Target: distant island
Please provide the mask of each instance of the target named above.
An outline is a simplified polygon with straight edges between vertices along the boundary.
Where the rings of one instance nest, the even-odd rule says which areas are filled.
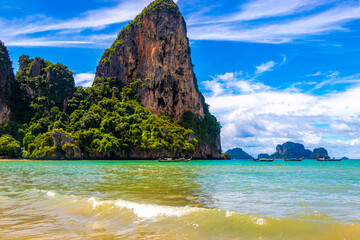
[[[231,149],[225,152],[229,154],[230,154],[232,160],[233,159],[253,159],[253,157],[244,151],[242,150],[244,149],[238,148],[233,148],[235,149]]]
[[[309,159],[326,158],[330,158],[328,155],[328,151],[324,148],[323,147],[317,148],[312,151],[308,149],[305,149],[304,145],[299,143],[289,142],[285,143],[276,147],[276,152],[269,157],[272,158],[302,158]]]
[[[156,159],[162,157],[191,156],[195,159],[221,159],[220,125],[216,118],[211,114],[203,96],[199,90],[191,59],[189,41],[187,37],[186,25],[177,5],[171,0],[156,0],[143,10],[137,17],[121,30],[113,44],[103,54],[96,69],[96,77],[91,88],[75,87],[73,74],[68,68],[60,63],[54,64],[40,57],[32,58],[26,55],[20,56],[18,73],[14,74],[8,50],[0,40],[0,156],[12,158],[43,159]]]
[[[265,158],[269,158],[270,157],[269,154],[266,154],[262,153],[258,155],[258,159]]]
[[[265,153],[258,154],[258,159],[265,158],[272,158],[283,159],[295,158],[316,159],[323,158],[328,159],[330,158],[326,149],[322,147],[316,148],[312,151],[308,149],[305,149],[304,145],[299,143],[289,142],[276,146],[276,152],[270,155]],[[231,159],[250,159],[254,158],[240,148],[235,148],[227,151],[226,153],[230,154]],[[348,159],[346,156],[341,159]]]

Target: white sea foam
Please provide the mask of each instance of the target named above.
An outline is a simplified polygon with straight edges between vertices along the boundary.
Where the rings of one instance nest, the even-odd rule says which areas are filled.
[[[134,210],[133,211],[138,217],[143,218],[152,218],[157,217],[162,215],[171,216],[181,216],[197,210],[198,210],[198,208],[184,207],[177,207],[163,206],[148,204],[140,204],[127,201],[119,200],[118,200],[115,205],[119,207],[124,207],[130,209]]]
[[[199,210],[199,208],[189,207],[178,207],[164,206],[149,204],[141,204],[123,200],[109,201],[98,201],[93,197],[87,200],[92,206],[95,210],[96,207],[105,203],[110,204],[114,204],[116,207],[128,209],[132,210],[139,218],[153,218],[161,216],[176,216],[178,217],[190,213],[194,211]]]
[[[49,197],[54,197],[55,195],[55,193],[51,191],[48,191],[47,194]]]
[[[97,206],[103,205],[102,204],[105,202],[103,201],[98,201],[93,197],[92,197],[88,199],[88,201],[92,206],[94,210]]]
[[[186,207],[178,207],[149,204],[137,203],[129,201],[121,200],[100,200],[92,197],[86,200],[92,207],[95,211],[99,207],[104,205],[108,207],[114,208],[125,209],[134,213],[138,218],[143,219],[154,219],[160,217],[172,217],[170,216],[180,217],[194,212],[203,211],[224,211],[220,209],[210,209],[194,207],[184,206]],[[262,218],[252,216],[254,223],[261,226],[267,224],[266,220]],[[229,217],[234,216],[238,212],[229,211],[225,211],[225,217]],[[55,193],[49,190],[46,194],[50,197],[54,197]]]
[[[257,225],[265,225],[266,224],[266,220],[262,218],[258,218],[256,222]]]
[[[226,212],[226,217],[229,217],[233,215],[234,213],[235,212],[227,211]]]

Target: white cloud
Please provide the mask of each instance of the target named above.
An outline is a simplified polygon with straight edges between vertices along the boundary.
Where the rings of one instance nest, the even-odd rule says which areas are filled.
[[[264,63],[259,66],[256,66],[257,72],[256,70],[256,74],[261,74],[268,71],[272,71],[274,66],[277,64],[273,61],[269,61],[269,62]]]
[[[360,140],[358,139],[353,139],[349,141],[349,144],[352,146],[360,145]]]
[[[335,130],[344,131],[350,131],[352,130],[347,124],[343,123],[334,123],[330,125],[330,129],[331,128]]]
[[[237,76],[241,76],[242,74],[242,72],[228,72],[230,73],[226,73],[222,75],[217,75],[217,78],[220,80],[227,81],[234,80]]]
[[[360,83],[360,74],[356,74],[351,76],[343,77],[337,77],[339,74],[339,72],[331,72],[330,74],[326,75],[326,77],[327,79],[317,84],[316,85],[314,89],[318,89],[324,87],[324,86],[342,84],[353,84]]]
[[[85,41],[55,41],[42,38],[36,38],[34,39],[29,39],[15,40],[7,42],[6,43],[7,46],[13,46],[32,47],[36,46],[51,47],[55,47],[74,46],[78,46],[83,45],[83,46],[91,44],[93,44],[93,42]]]
[[[222,23],[240,21],[246,21],[283,16],[292,15],[299,12],[311,10],[319,6],[334,2],[334,0],[315,1],[311,0],[256,0],[252,1],[249,1],[241,6],[241,11],[239,12],[219,17],[212,17],[212,19],[202,16],[192,15],[190,24],[218,23]]]
[[[337,157],[347,156],[352,157],[360,157],[357,140],[360,133],[360,102],[358,98],[360,94],[360,84],[339,93],[331,93],[320,96],[294,91],[290,89],[275,89],[258,82],[244,80],[240,77],[236,78],[250,90],[239,93],[234,93],[227,90],[221,94],[215,95],[209,94],[206,100],[210,105],[211,112],[215,114],[222,125],[222,138],[224,150],[235,147],[242,147],[250,153],[255,156],[261,152],[273,153],[277,144],[287,141],[302,142],[306,147],[311,149],[322,146],[327,148],[331,154]],[[219,80],[220,87],[226,90],[228,82]]]
[[[348,30],[342,26],[347,23],[356,19],[360,19],[360,6],[358,2],[352,2],[352,4],[344,5],[339,4],[336,6],[319,13],[304,16],[296,18],[292,17],[287,19],[282,19],[281,23],[276,21],[259,24],[241,24],[237,21],[224,23],[206,24],[198,26],[194,26],[189,29],[190,38],[200,40],[206,39],[217,40],[240,41],[266,43],[281,43],[290,42],[297,39],[303,39],[309,36],[323,34],[336,31],[343,31]]]
[[[353,20],[360,18],[360,4],[356,1],[344,3],[338,3],[334,0],[315,1],[307,0],[254,0],[243,4],[238,12],[223,16],[200,16],[190,15],[184,17],[190,22],[188,29],[190,40],[223,40],[268,43],[285,43],[315,35],[324,34],[335,31],[345,31],[344,25]],[[152,0],[125,0],[111,8],[103,8],[80,13],[75,17],[63,20],[57,19],[42,15],[27,16],[10,20],[0,19],[0,39],[11,46],[81,46],[88,44],[103,46],[105,41],[95,37],[98,33],[109,25],[121,23],[131,20],[145,8]],[[87,38],[81,34],[88,28],[95,33]],[[105,40],[108,45],[114,38],[115,34],[103,35],[109,38]],[[40,40],[35,38],[33,34],[42,35]],[[46,34],[49,30],[52,34]],[[266,21],[257,21],[266,19]]]
[[[239,14],[237,14],[230,20],[235,21],[244,20],[249,20],[272,17],[288,15],[297,12],[303,8],[310,9],[318,5],[324,4],[325,2],[309,0],[285,0],[287,1],[279,0],[258,0],[254,1],[251,1],[243,5],[242,10]]]
[[[213,94],[213,96],[217,96],[223,93],[226,90],[222,87],[224,86],[216,80],[211,80],[213,81],[205,81],[201,83],[203,84],[205,89],[211,91]]]
[[[320,72],[318,72],[311,74],[306,75],[303,77],[311,77],[324,76],[328,76],[329,74],[330,73],[325,73],[318,71]]]
[[[261,83],[256,80],[261,74],[268,71],[272,71],[276,65],[280,66],[285,63],[286,59],[286,55],[280,65],[272,61],[267,62],[255,67],[256,71],[255,76],[248,73],[244,73],[243,71],[235,72],[230,72],[223,74],[212,76],[212,80],[208,81],[203,81],[202,83],[205,89],[211,92],[212,96],[219,96],[225,93],[229,94],[250,93],[261,91],[269,90],[271,88]]]
[[[152,1],[150,0],[127,1],[120,2],[117,6],[110,8],[106,8],[88,11],[84,13],[79,13],[80,17],[64,20],[54,19],[41,15],[27,16],[23,19],[16,19],[12,20],[0,19],[0,38],[9,46],[60,46],[81,46],[85,44],[92,44],[103,45],[105,40],[110,42],[114,40],[117,34],[111,34],[107,35],[101,34],[96,34],[89,36],[82,36],[81,32],[86,29],[91,29],[96,32],[104,28],[109,25],[128,21],[133,19],[145,7]],[[49,31],[53,31],[51,35],[46,35],[46,37],[38,38],[31,37],[32,34],[46,32]]]
[[[8,20],[0,18],[0,39],[9,46],[32,46],[57,47],[69,46],[82,47],[84,44],[89,45],[89,44],[103,46],[105,40],[107,45],[116,38],[116,34],[99,34],[99,31],[110,25],[127,22],[135,18],[152,0],[126,0],[111,8],[104,8],[88,11],[83,13],[79,13],[79,17],[77,17],[65,20],[55,19],[42,15],[25,16],[23,19],[19,19]],[[96,34],[84,36],[80,33],[87,29],[92,31]],[[33,34],[44,34],[41,38],[32,37]],[[45,33],[51,31],[50,35]]]
[[[77,86],[90,87],[92,84],[95,77],[95,74],[91,73],[82,73],[74,75],[75,83]]]
[[[46,31],[63,30],[77,29],[98,28],[102,28],[108,25],[117,23],[121,23],[133,19],[136,15],[140,13],[142,9],[148,5],[151,1],[139,0],[137,1],[124,1],[112,8],[106,8],[94,10],[91,10],[81,14],[80,13],[81,17],[78,17],[67,20],[45,19],[45,23],[43,19],[40,21],[28,24],[22,27],[17,29],[13,32],[11,34],[17,35],[22,34],[37,33]]]

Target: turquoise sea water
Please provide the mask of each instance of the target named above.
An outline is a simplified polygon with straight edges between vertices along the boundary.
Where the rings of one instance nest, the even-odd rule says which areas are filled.
[[[0,161],[0,239],[263,239],[360,239],[360,161],[350,160],[339,162],[320,162],[309,160],[298,162],[286,162],[279,160],[269,163],[233,161],[194,161],[187,163],[159,163],[155,161],[30,161],[26,162],[8,161]]]

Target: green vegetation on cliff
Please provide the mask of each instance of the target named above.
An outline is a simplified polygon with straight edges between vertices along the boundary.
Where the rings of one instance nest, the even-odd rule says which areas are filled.
[[[216,148],[217,141],[216,143],[217,136],[221,135],[220,134],[220,128],[221,130],[220,124],[217,120],[215,116],[211,115],[209,111],[209,106],[205,104],[205,115],[204,119],[200,119],[196,117],[193,113],[189,111],[184,113],[182,120],[180,123],[184,128],[192,129],[195,133],[195,136],[198,140],[200,144],[205,143],[205,142],[210,143],[211,146],[215,148]]]
[[[12,110],[15,119],[20,122],[27,123],[31,120],[36,120],[50,115],[50,110],[54,107],[64,110],[66,107],[66,101],[72,94],[75,89],[73,74],[67,67],[59,63],[54,64],[50,62],[40,58],[29,59],[28,55],[22,55],[19,60],[20,68],[16,75],[15,85],[13,88],[13,102],[17,103]]]
[[[92,88],[83,88],[79,87],[68,102],[67,107],[67,113],[60,109],[54,102],[50,105],[45,102],[38,101],[31,103],[29,110],[34,111],[51,107],[49,114],[34,114],[28,125],[10,121],[0,126],[2,151],[0,155],[4,156],[17,157],[21,156],[21,147],[23,147],[23,157],[33,159],[59,159],[84,158],[125,158],[130,155],[131,151],[158,152],[164,151],[178,155],[188,155],[194,152],[197,141],[192,130],[183,127],[166,115],[158,116],[153,114],[139,103],[137,91],[144,84],[139,80],[134,80],[120,90],[116,86],[116,79],[97,78]],[[25,82],[33,81],[35,85],[44,78],[27,79],[23,74],[30,70],[26,69],[16,75]],[[46,81],[41,89],[49,89]],[[34,110],[33,105],[39,106]],[[61,71],[61,68],[53,71]]]
[[[73,79],[69,70],[61,64],[53,64],[39,58],[37,62],[39,70],[34,78],[32,70],[35,60],[31,60],[26,56],[21,56],[19,63],[23,66],[16,75],[17,91],[18,95],[16,99],[20,103],[15,110],[16,116],[15,121],[9,121],[0,125],[1,147],[0,156],[29,158],[34,159],[117,158],[126,158],[132,155],[134,151],[156,153],[149,156],[169,155],[173,154],[178,156],[191,155],[199,142],[204,142],[217,137],[220,132],[220,126],[215,117],[210,114],[207,106],[204,120],[197,119],[190,111],[186,113],[181,124],[164,114],[160,116],[155,115],[139,103],[138,89],[145,85],[142,80],[135,80],[120,89],[116,86],[121,86],[116,78],[97,77],[91,88],[78,87],[69,100],[63,105],[72,85],[67,83]],[[59,77],[54,85],[45,73],[49,72]],[[29,93],[29,87],[35,91]],[[216,140],[211,144],[216,145]]]
[[[20,157],[21,155],[21,147],[20,142],[16,141],[12,136],[8,135],[2,135],[0,138],[0,156],[14,158]]]
[[[228,153],[223,153],[221,154],[222,158],[222,159],[227,160],[231,160],[231,155]]]
[[[143,83],[139,80],[135,80],[124,87],[121,91],[115,87],[109,89],[109,87],[103,79],[96,79],[94,86],[88,89],[78,88],[73,97],[69,102],[72,112],[68,115],[56,109],[52,109],[51,116],[39,120],[30,125],[29,130],[24,140],[25,157],[32,158],[51,158],[59,154],[64,145],[56,146],[51,138],[51,132],[55,130],[63,131],[76,141],[74,142],[79,145],[83,156],[91,158],[107,158],[124,157],[129,156],[131,151],[135,148],[141,151],[157,151],[166,150],[179,155],[194,152],[197,139],[189,137],[193,134],[193,131],[182,127],[165,115],[161,116],[154,115],[136,100],[136,94],[137,90]]]
[[[111,47],[105,50],[102,56],[102,63],[105,65],[109,65],[110,61],[113,57],[115,53],[116,52],[120,50],[122,48],[124,48],[124,41],[119,40],[115,40]]]
[[[9,120],[10,114],[9,109],[11,104],[10,100],[11,96],[10,88],[11,89],[14,79],[14,75],[12,65],[8,51],[5,45],[0,41],[0,123],[2,123]]]
[[[11,62],[8,51],[4,44],[0,41],[0,68],[8,68],[12,69]]]

